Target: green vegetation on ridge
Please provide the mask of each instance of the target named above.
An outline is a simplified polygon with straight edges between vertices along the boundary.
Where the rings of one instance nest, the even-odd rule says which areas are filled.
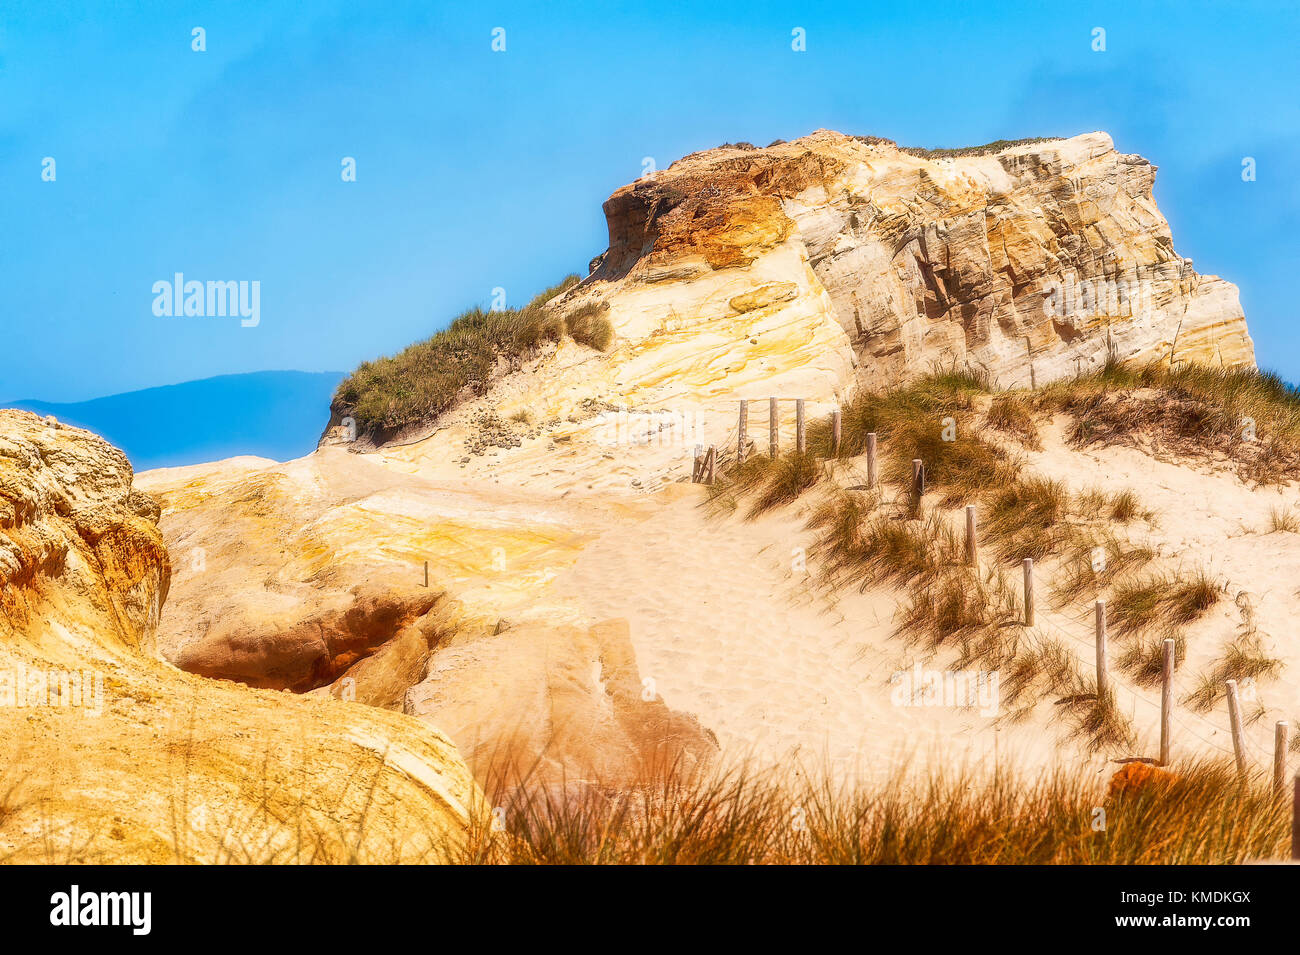
[[[363,363],[338,386],[332,407],[336,417],[352,416],[360,433],[388,437],[406,427],[434,420],[467,395],[482,395],[497,376],[519,368],[519,364],[547,342],[557,342],[565,336],[601,352],[608,347],[613,337],[612,327],[597,306],[588,305],[563,314],[545,304],[578,283],[577,275],[570,275],[557,285],[538,294],[522,308],[490,311],[475,307],[456,317],[447,329],[396,354]]]

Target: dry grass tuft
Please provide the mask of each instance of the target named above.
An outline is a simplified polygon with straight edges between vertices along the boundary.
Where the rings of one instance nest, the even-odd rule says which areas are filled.
[[[1163,670],[1164,649],[1163,645],[1165,637],[1148,637],[1139,639],[1122,653],[1117,662],[1119,668],[1130,675],[1134,682],[1141,686],[1149,688],[1160,684]],[[1180,633],[1174,633],[1175,650],[1174,663],[1175,670],[1181,668],[1186,655],[1186,637]]]
[[[1198,570],[1185,578],[1175,573],[1155,574],[1119,584],[1108,607],[1108,616],[1118,635],[1137,634],[1157,630],[1171,636],[1175,630],[1196,620],[1218,602],[1222,595],[1222,586],[1202,570]]]
[[[822,476],[821,466],[811,454],[788,454],[768,464],[766,477],[748,514],[750,518],[795,500],[805,491],[815,485]]]
[[[910,601],[902,613],[897,632],[908,642],[923,642],[929,649],[956,643],[960,649],[959,668],[978,662],[998,665],[1009,652],[1000,630],[1018,626],[1023,612],[1019,602],[1004,576],[994,573],[985,579],[968,568],[949,567],[931,583],[913,590]]]
[[[887,584],[907,586],[919,581],[931,582],[943,566],[957,562],[960,546],[956,534],[940,515],[934,514],[921,521],[909,521],[895,510],[881,506],[876,496],[840,491],[826,499],[813,513],[809,526],[823,531],[812,549],[836,583],[856,584],[863,590],[874,585]]]
[[[746,514],[747,519],[752,519],[763,513],[798,499],[802,493],[815,485],[823,475],[822,467],[812,454],[790,454],[774,460],[763,455],[754,455],[723,473],[708,489],[708,505],[716,511],[732,512],[738,509],[745,498],[754,498]]]
[[[1281,661],[1264,655],[1257,642],[1233,642],[1227,646],[1224,657],[1216,662],[1209,673],[1202,675],[1195,690],[1185,701],[1194,709],[1204,711],[1211,709],[1220,698],[1226,695],[1224,684],[1228,680],[1244,681],[1250,679],[1258,680],[1277,676],[1282,667]]]
[[[1003,393],[994,397],[985,416],[985,422],[990,427],[1011,436],[1024,446],[1037,451],[1042,447],[1035,419],[1034,410],[1030,401],[1023,396],[1012,393]]]
[[[1012,718],[1017,719],[1028,715],[1042,698],[1065,698],[1087,695],[1074,656],[1064,644],[1054,638],[1026,635],[1023,639],[1012,639],[1009,659],[1002,663],[1003,675],[1001,686],[1004,702],[1013,707],[1027,696],[1029,701]]]
[[[1073,538],[1075,531],[1066,521],[1071,511],[1071,497],[1065,485],[1059,481],[1034,476],[1019,479],[992,495],[986,529],[995,539],[998,556],[1003,560],[1014,562],[1028,557],[1040,560],[1064,549]]]
[[[1120,579],[1132,574],[1155,558],[1155,552],[1148,547],[1136,545],[1111,533],[1088,535],[1081,534],[1073,541],[1053,586],[1053,603],[1059,608],[1089,596],[1099,594]]]
[[[1090,681],[1086,690],[1057,702],[1075,716],[1077,721],[1075,734],[1086,739],[1092,751],[1123,749],[1132,746],[1133,733],[1130,721],[1117,707],[1112,689],[1103,696],[1099,696],[1095,682]]]
[[[1281,661],[1267,656],[1263,650],[1263,641],[1256,625],[1254,605],[1249,595],[1242,591],[1235,600],[1242,619],[1234,638],[1225,648],[1224,656],[1213,665],[1208,673],[1201,675],[1196,688],[1184,701],[1195,710],[1204,711],[1211,709],[1220,698],[1226,696],[1225,682],[1230,679],[1240,682],[1276,677],[1283,666]]]
[[[1271,511],[1268,533],[1283,532],[1295,533],[1300,532],[1300,518],[1292,508],[1275,507]]]
[[[1112,520],[1121,523],[1128,523],[1147,515],[1135,493],[1130,489],[1111,494],[1109,504],[1109,515]]]

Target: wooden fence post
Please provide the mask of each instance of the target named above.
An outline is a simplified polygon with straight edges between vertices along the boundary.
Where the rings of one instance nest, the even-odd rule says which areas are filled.
[[[1237,680],[1226,680],[1228,706],[1232,739],[1238,771],[1243,776],[1247,770],[1242,731],[1238,693]]]
[[[1295,777],[1294,785],[1292,831],[1292,837],[1291,860],[1300,860],[1300,772]]]
[[[429,585],[429,566],[428,561],[424,561],[424,586],[427,588]]]
[[[802,455],[806,453],[806,432],[805,399],[800,398],[796,400],[796,449],[798,454]]]
[[[715,480],[715,474],[717,454],[715,445],[710,445],[705,455],[704,470],[708,485],[712,485]]]
[[[877,435],[874,431],[867,434],[867,462],[868,484],[868,489],[874,489],[877,481]]]
[[[1026,558],[1022,561],[1024,577],[1024,596],[1025,616],[1024,620],[1025,626],[1030,627],[1034,625],[1035,610],[1034,599],[1034,589],[1033,558]]]
[[[1172,740],[1172,727],[1173,683],[1176,645],[1174,639],[1164,639],[1163,645],[1161,719],[1160,765],[1165,766],[1169,765]]]
[[[841,409],[835,409],[832,413],[832,432],[831,457],[835,458],[839,456],[841,444],[842,426]]]
[[[912,460],[913,483],[915,492],[919,498],[924,496],[925,488],[925,475],[923,462],[920,458]]]
[[[737,464],[743,464],[745,460],[746,450],[746,440],[748,409],[748,405],[747,400],[741,399],[739,406]]]
[[[779,457],[779,412],[778,401],[777,397],[770,397],[769,402],[769,435],[770,457],[774,460]]]
[[[1106,618],[1106,600],[1098,600],[1095,604],[1096,667],[1097,698],[1099,703],[1106,699],[1108,688],[1108,670],[1107,647]]]
[[[1275,728],[1274,774],[1273,787],[1274,793],[1279,796],[1283,793],[1285,784],[1289,738],[1289,724],[1285,721],[1277,721]]]
[[[974,505],[967,505],[965,510],[966,516],[966,559],[971,567],[978,567],[978,554],[976,508]]]

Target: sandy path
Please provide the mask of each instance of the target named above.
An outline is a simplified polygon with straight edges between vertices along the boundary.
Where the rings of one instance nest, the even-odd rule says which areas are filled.
[[[670,707],[695,714],[716,733],[725,751],[774,761],[797,756],[810,766],[831,765],[839,772],[873,775],[887,771],[905,757],[921,754],[955,763],[990,759],[1000,745],[1003,755],[1031,749],[1035,764],[1053,760],[1056,741],[1032,726],[995,726],[993,717],[968,708],[897,706],[892,700],[890,675],[913,665],[913,656],[892,633],[896,596],[890,592],[822,594],[813,577],[794,568],[793,549],[809,545],[801,520],[789,512],[747,523],[735,517],[708,520],[693,498],[672,502],[650,522],[606,534],[586,548],[571,569],[555,580],[556,594],[574,599],[595,619],[626,617],[641,669]]]

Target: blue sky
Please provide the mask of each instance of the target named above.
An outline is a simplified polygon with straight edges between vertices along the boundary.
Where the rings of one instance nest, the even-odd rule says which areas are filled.
[[[1141,153],[1160,167],[1155,191],[1182,254],[1238,285],[1261,363],[1300,381],[1300,345],[1291,298],[1300,211],[1299,13],[1291,3],[764,3],[184,3],[6,2],[0,12],[0,286],[4,287],[0,397],[71,401],[220,374],[268,369],[343,370],[427,336],[500,285],[513,305],[585,264],[606,245],[601,202],[653,157],[658,165],[725,141],[791,139],[820,127],[885,136],[907,145],[950,146],[1105,129],[1123,151]],[[237,319],[155,317],[151,285],[179,271],[191,278],[261,282],[261,324],[245,329]],[[339,177],[344,156],[356,157],[357,182]],[[1257,181],[1240,179],[1245,155],[1257,159]],[[491,51],[492,29],[506,28],[506,52]],[[791,51],[792,28],[806,30],[807,51]],[[193,27],[206,30],[206,52],[191,50]],[[56,159],[56,181],[40,179],[46,156]],[[1097,26],[1106,29],[1106,52],[1090,47]]]

